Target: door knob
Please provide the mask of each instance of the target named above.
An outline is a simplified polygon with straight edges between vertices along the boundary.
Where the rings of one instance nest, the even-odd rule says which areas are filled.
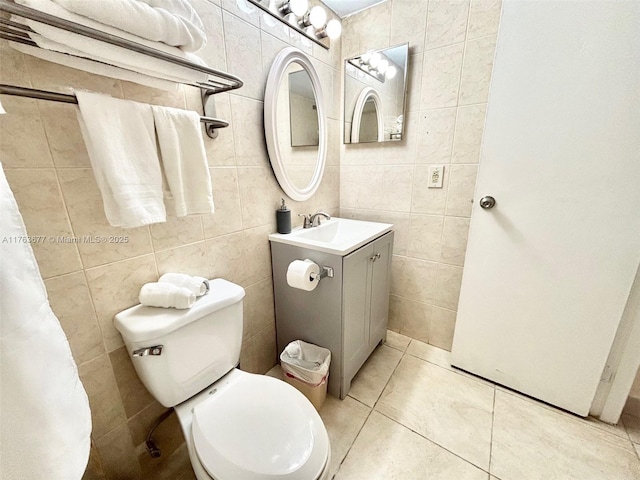
[[[496,200],[491,196],[485,196],[480,199],[479,205],[480,203],[481,208],[486,209],[490,209],[494,207],[496,203]]]

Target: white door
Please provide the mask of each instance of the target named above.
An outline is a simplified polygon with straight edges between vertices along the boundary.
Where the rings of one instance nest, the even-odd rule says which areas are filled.
[[[581,415],[587,415],[597,387],[640,260],[640,27],[640,2],[595,1],[584,2],[504,0],[489,103],[452,353],[453,365]],[[497,205],[483,210],[478,202],[482,196],[494,196]]]

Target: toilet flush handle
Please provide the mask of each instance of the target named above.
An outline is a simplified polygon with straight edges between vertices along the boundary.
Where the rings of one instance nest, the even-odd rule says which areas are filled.
[[[141,357],[149,355],[158,356],[162,354],[163,345],[156,345],[154,346],[146,347],[134,350],[131,356],[137,357]]]

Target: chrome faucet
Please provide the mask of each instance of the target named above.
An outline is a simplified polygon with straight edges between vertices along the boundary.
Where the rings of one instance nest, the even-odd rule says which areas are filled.
[[[328,220],[332,217],[328,214],[319,210],[315,213],[315,214],[311,215],[310,219],[311,227],[320,226],[321,224],[321,216]]]
[[[321,218],[319,217],[323,217],[329,221],[332,217],[328,214],[319,210],[313,214],[298,214],[298,216],[304,217],[304,221],[303,226],[304,229],[315,227],[321,225]]]
[[[297,215],[304,218],[303,228],[306,229],[311,228],[312,224],[311,223],[311,214],[299,214]]]

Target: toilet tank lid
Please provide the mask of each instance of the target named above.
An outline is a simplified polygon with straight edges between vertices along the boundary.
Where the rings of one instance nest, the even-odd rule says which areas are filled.
[[[244,298],[245,291],[242,287],[223,279],[214,279],[210,282],[210,289],[208,293],[198,298],[193,306],[189,309],[180,310],[171,308],[162,308],[137,305],[115,315],[114,324],[116,328],[128,342],[142,342],[160,337],[216,311],[238,302]]]

